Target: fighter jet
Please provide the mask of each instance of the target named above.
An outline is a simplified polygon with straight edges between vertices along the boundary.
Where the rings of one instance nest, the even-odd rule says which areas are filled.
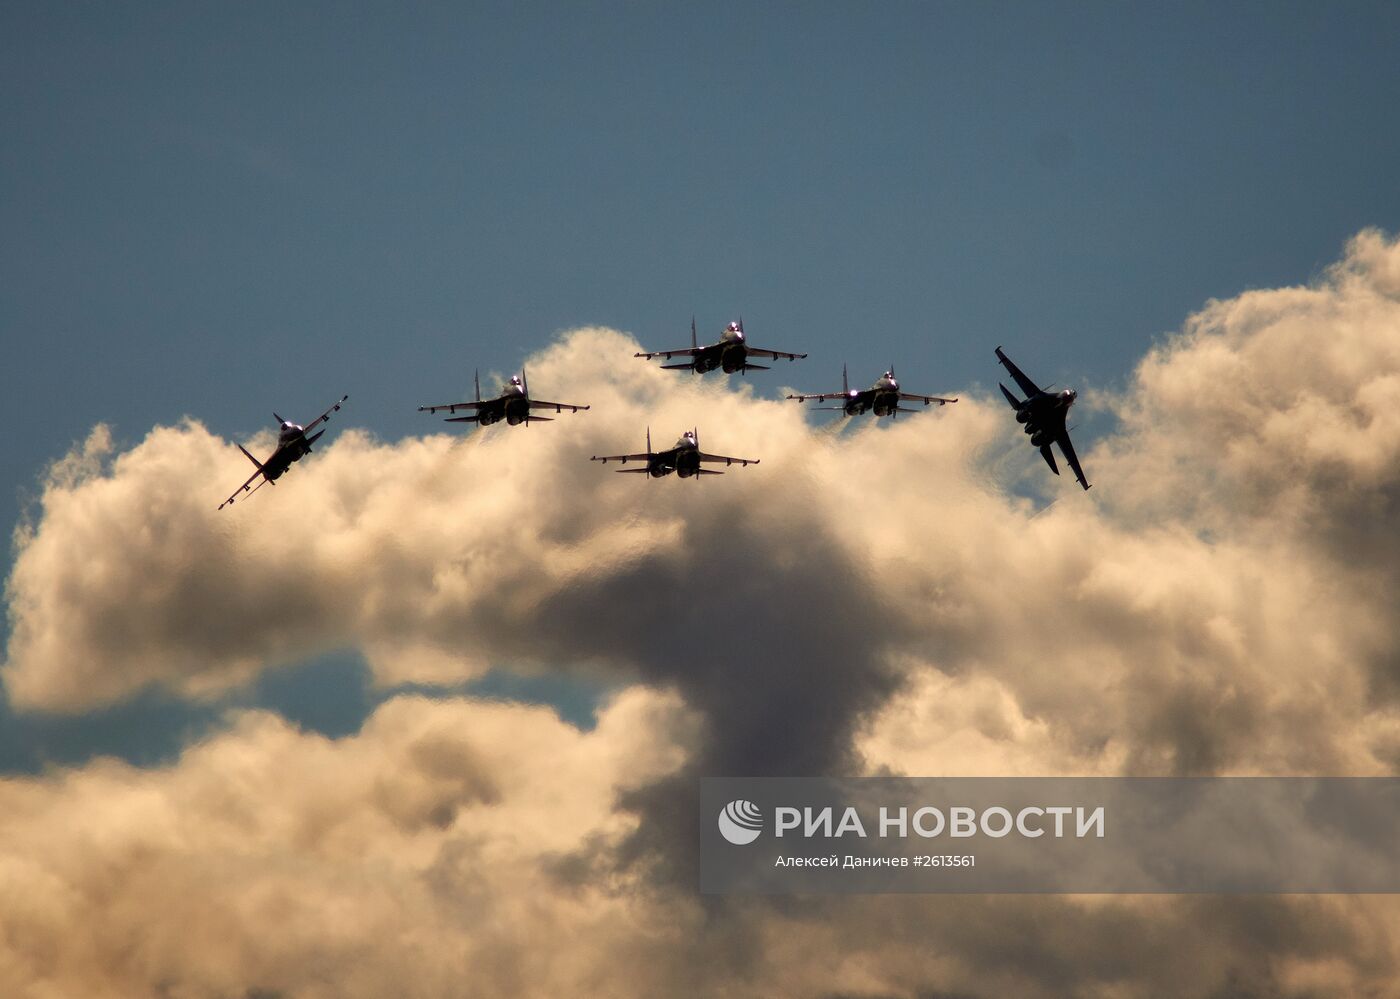
[[[1023,425],[1024,432],[1029,435],[1031,444],[1039,448],[1042,456],[1053,472],[1060,474],[1049,444],[1057,443],[1083,489],[1088,490],[1091,486],[1086,480],[1070,440],[1066,423],[1067,413],[1078,395],[1074,390],[1066,389],[1053,394],[1043,390],[1023,373],[1003,352],[999,345],[995,351],[997,358],[1028,398],[1019,401],[1003,384],[998,385],[1009,403],[1016,411],[1016,420]]]
[[[666,359],[681,356],[690,358],[682,363],[662,364],[661,368],[674,370],[689,369],[699,375],[718,368],[726,373],[745,372],[749,370],[768,370],[769,366],[748,363],[750,357],[794,360],[804,358],[808,355],[751,347],[746,342],[742,319],[729,323],[718,342],[704,346],[698,346],[695,322],[692,318],[692,345],[688,348],[650,352],[638,352],[634,356],[650,360],[659,357]]]
[[[840,399],[843,403],[838,406],[817,406],[813,409],[842,410],[847,417],[860,415],[871,409],[877,417],[889,416],[897,418],[898,412],[916,412],[899,406],[900,401],[911,401],[922,402],[926,406],[936,402],[941,406],[959,401],[955,398],[918,395],[901,391],[891,366],[870,388],[862,391],[849,388],[846,368],[843,364],[843,390],[838,393],[788,395],[787,399],[825,401]]]
[[[700,451],[698,440],[698,428],[684,432],[672,448],[659,452],[653,452],[648,427],[647,436],[647,451],[643,453],[607,456],[593,456],[591,460],[603,462],[616,461],[625,464],[630,461],[645,461],[645,467],[617,469],[621,473],[647,474],[655,479],[674,473],[683,478],[725,474],[720,471],[703,468],[701,463],[717,463],[746,465],[759,463],[759,459],[748,459],[710,454]]]
[[[477,423],[482,426],[489,426],[503,419],[511,426],[534,422],[549,422],[554,418],[531,415],[531,409],[552,409],[557,413],[567,410],[573,412],[590,409],[589,405],[574,405],[530,399],[527,374],[523,366],[521,373],[511,376],[508,383],[503,384],[501,396],[482,401],[478,372],[475,379],[476,393],[475,400],[449,404],[419,407],[420,412],[436,413],[445,410],[452,414],[461,409],[475,410],[474,415],[446,418],[445,422]]]
[[[340,400],[309,424],[303,426],[284,420],[274,412],[273,417],[280,424],[277,449],[266,461],[260,462],[241,445],[237,445],[257,469],[242,486],[218,506],[219,511],[233,503],[241,492],[256,492],[264,483],[273,483],[288,470],[290,466],[311,452],[313,444],[325,433],[324,429],[308,437],[307,433],[330,418],[331,414],[338,411],[348,398],[345,394]],[[260,476],[262,480],[256,486],[249,488]]]

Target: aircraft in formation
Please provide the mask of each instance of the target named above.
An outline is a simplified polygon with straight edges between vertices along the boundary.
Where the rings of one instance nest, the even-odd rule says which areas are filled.
[[[1071,443],[1067,426],[1067,414],[1078,395],[1073,389],[1067,389],[1054,393],[1045,391],[1029,378],[1003,353],[999,345],[995,351],[997,357],[1027,397],[1020,401],[1000,382],[999,387],[1010,405],[1016,410],[1016,420],[1023,425],[1024,432],[1030,436],[1030,443],[1040,449],[1041,455],[1054,473],[1060,475],[1050,444],[1057,443],[1081,486],[1086,490],[1090,488]]]
[[[703,346],[698,345],[695,321],[693,317],[691,327],[692,343],[688,348],[637,353],[633,356],[650,360],[659,357],[666,360],[682,356],[689,358],[681,363],[660,365],[663,369],[676,370],[688,369],[699,375],[718,368],[726,373],[745,373],[749,370],[769,370],[769,366],[748,363],[750,357],[793,360],[805,358],[806,354],[792,353],[749,346],[746,340],[742,319],[729,323],[717,342]]]
[[[838,406],[819,406],[811,408],[842,411],[846,417],[857,416],[872,410],[877,417],[889,416],[896,417],[898,412],[917,412],[900,406],[901,401],[920,401],[926,406],[936,402],[941,406],[959,401],[955,398],[920,395],[901,391],[892,366],[867,390],[853,390],[849,388],[846,366],[843,365],[843,387],[840,393],[802,394],[790,395],[786,398],[803,402],[810,400],[821,402],[839,399],[843,403]]]
[[[328,420],[348,399],[348,393],[317,418],[304,426],[284,420],[274,412],[273,417],[280,424],[277,448],[271,456],[261,463],[240,444],[239,448],[256,467],[256,471],[219,506],[220,510],[233,503],[240,493],[247,492],[251,495],[267,483],[275,484],[276,480],[288,470],[292,464],[311,452],[313,444],[324,434],[322,430],[308,437],[308,432]],[[251,484],[260,477],[262,481],[250,489]]]
[[[1078,393],[1069,389],[1051,394],[1027,377],[997,346],[994,353],[1027,398],[1019,399],[1000,382],[999,388],[1016,413],[1016,419],[1056,476],[1060,473],[1050,446],[1057,443],[1083,489],[1090,489],[1070,440],[1065,418]],[[420,412],[471,410],[470,415],[446,417],[446,422],[465,422],[488,426],[503,420],[510,426],[553,419],[532,414],[534,409],[577,412],[591,407],[531,399],[525,368],[510,377],[498,397],[482,400],[478,373],[475,399],[456,403],[419,407]],[[711,454],[699,450],[698,428],[684,432],[673,447],[654,453],[648,427],[646,452],[591,457],[598,462],[645,462],[641,467],[616,470],[659,478],[673,473],[682,478],[721,474],[720,470],[704,468],[703,464],[750,465],[760,460]],[[650,359],[686,355],[686,363],[661,365],[669,369],[689,368],[699,374],[718,368],[728,373],[767,368],[749,363],[750,356],[795,360],[808,356],[749,347],[745,341],[742,320],[730,323],[718,343],[699,347],[692,319],[692,347],[671,351],[645,352],[634,355]],[[958,399],[902,392],[892,366],[867,390],[850,390],[844,364],[842,392],[788,395],[789,400],[822,402],[840,400],[840,405],[813,407],[841,411],[849,418],[872,410],[877,418],[915,411],[901,406],[900,402],[947,405]],[[347,394],[305,427],[272,415],[280,423],[277,449],[262,463],[239,444],[239,448],[256,467],[256,471],[218,507],[221,511],[243,493],[255,492],[264,484],[274,482],[306,454],[325,431],[307,434],[332,416],[349,399]]]
[[[658,478],[674,473],[680,478],[698,477],[705,475],[722,475],[722,471],[703,468],[701,463],[723,463],[727,466],[758,464],[760,460],[710,454],[700,451],[697,428],[684,432],[673,447],[659,452],[653,452],[648,427],[647,434],[647,451],[643,453],[603,456],[593,456],[591,460],[602,462],[616,461],[625,464],[631,461],[646,461],[645,467],[616,469],[620,473],[646,474],[653,478]]]
[[[576,412],[589,409],[589,405],[576,405],[530,399],[527,374],[523,365],[521,373],[511,376],[497,398],[482,400],[478,372],[475,377],[475,399],[458,403],[419,407],[420,412],[436,413],[444,410],[454,414],[460,409],[475,410],[474,415],[446,418],[445,422],[477,423],[482,426],[489,426],[503,419],[511,426],[536,422],[550,422],[554,418],[532,415],[532,409],[552,409],[557,413],[565,411]]]

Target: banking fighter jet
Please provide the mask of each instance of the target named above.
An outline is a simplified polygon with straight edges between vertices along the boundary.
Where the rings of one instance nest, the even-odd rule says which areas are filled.
[[[218,506],[219,511],[233,503],[240,493],[257,491],[263,484],[273,483],[290,468],[292,464],[311,452],[313,444],[324,434],[324,430],[308,436],[309,432],[322,423],[327,421],[349,398],[345,395],[325,412],[305,426],[285,420],[274,412],[273,417],[279,424],[278,444],[273,454],[264,461],[260,462],[240,444],[239,448],[257,469],[244,484]],[[251,484],[261,478],[256,487]]]
[[[1010,405],[1016,410],[1016,421],[1021,423],[1033,446],[1038,447],[1042,456],[1053,472],[1058,476],[1059,472],[1050,444],[1057,444],[1084,490],[1090,489],[1070,440],[1066,421],[1068,412],[1078,395],[1072,388],[1053,393],[1043,390],[1023,373],[1003,352],[999,345],[995,350],[996,356],[1027,397],[1021,401],[1000,382],[999,387]]]

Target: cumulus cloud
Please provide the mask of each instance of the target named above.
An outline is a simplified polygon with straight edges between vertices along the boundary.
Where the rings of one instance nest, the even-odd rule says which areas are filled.
[[[238,452],[194,422],[154,430],[135,448],[116,455],[104,430],[53,468],[8,582],[12,634],[3,676],[14,705],[78,712],[155,684],[196,699],[236,687],[258,672],[329,649],[360,648],[380,682],[458,682],[491,667],[591,673],[670,706],[688,727],[669,766],[592,785],[598,834],[559,847],[580,886],[624,879],[614,918],[636,930],[592,938],[593,909],[537,914],[543,926],[575,926],[599,953],[643,955],[656,976],[634,990],[574,968],[616,995],[690,990],[709,971],[738,994],[849,995],[1156,994],[1175,981],[1183,994],[1396,992],[1394,906],[1383,900],[910,900],[738,902],[697,910],[693,892],[695,775],[900,772],[914,774],[1390,774],[1400,769],[1400,645],[1395,604],[1400,483],[1400,243],[1368,231],[1315,284],[1212,302],[1147,356],[1122,394],[1089,394],[1118,416],[1118,429],[1082,454],[1095,491],[1048,478],[998,399],[977,397],[886,427],[810,430],[799,406],[627,361],[636,345],[613,330],[577,330],[529,362],[532,378],[594,408],[540,430],[428,436],[389,443],[349,430],[250,502],[216,513],[217,502],[245,473]],[[440,766],[426,786],[376,791],[385,835],[490,854],[502,829],[456,840],[465,799],[505,816],[517,774],[451,754],[404,760],[378,738],[379,714],[359,737],[321,748],[344,764],[371,745],[410,774]],[[652,482],[587,463],[588,454],[636,450],[649,423],[658,443],[697,423],[707,450],[763,458],[762,465],[703,482]],[[22,815],[61,811],[107,764],[15,786]],[[431,905],[401,916],[447,950],[473,947],[481,927],[450,923]],[[173,771],[123,778],[144,788],[199,768],[208,746],[191,750]],[[1022,472],[1060,497],[1046,509],[1006,488]],[[528,906],[513,885],[479,896],[487,913]],[[557,985],[544,970],[516,981],[518,995]],[[266,986],[312,996],[319,985],[271,976]],[[238,727],[211,746],[276,739]],[[267,842],[286,843],[305,818],[286,818]],[[618,738],[620,722],[561,741]],[[1180,955],[1200,949],[1199,968],[1184,980]],[[637,721],[639,740],[675,741]],[[492,940],[527,933],[525,916]]]
[[[1344,555],[1367,556],[1351,519],[1389,515],[1400,443],[1400,294],[1394,273],[1400,257],[1394,242],[1370,230],[1353,239],[1345,257],[1312,286],[1248,292],[1228,301],[1213,301],[1141,362],[1132,389],[1114,403],[1124,430],[1106,442],[1107,455],[1115,462],[1114,509],[1118,516],[1174,520],[1219,531],[1289,532],[1289,540],[1354,541]]]
[[[688,919],[683,907],[674,920],[622,879],[590,877],[586,858],[619,842],[634,821],[613,808],[616,793],[676,768],[693,736],[693,720],[675,698],[635,690],[617,697],[586,735],[558,721],[548,709],[400,696],[381,705],[358,735],[335,742],[298,731],[276,716],[255,711],[232,718],[227,730],[187,750],[176,766],[147,772],[108,760],[36,781],[0,780],[0,924],[0,992],[14,996],[241,995],[358,996],[463,994],[463,982],[477,995],[560,994],[589,981],[620,981],[624,969],[605,963],[661,941],[676,945]],[[643,986],[649,976],[630,967],[625,973]],[[543,945],[568,938],[572,946]]]
[[[603,707],[596,729],[583,734],[542,708],[401,696],[382,704],[358,734],[334,741],[300,731],[266,711],[239,714],[168,767],[145,771],[106,759],[40,778],[0,780],[0,991],[7,995],[59,996],[530,997],[580,993],[611,996],[1025,995],[1395,994],[1394,904],[1384,899],[890,898],[701,900],[692,887],[658,883],[617,862],[640,818],[618,807],[618,798],[678,771],[696,749],[698,719],[677,697],[633,687]]]

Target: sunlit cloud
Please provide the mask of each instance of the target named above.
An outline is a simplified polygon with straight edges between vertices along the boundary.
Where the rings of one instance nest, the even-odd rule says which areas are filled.
[[[1049,475],[999,399],[961,391],[962,402],[888,425],[814,430],[797,404],[632,361],[637,344],[615,330],[577,329],[529,361],[532,383],[593,409],[540,427],[442,433],[385,443],[360,430],[339,431],[276,485],[222,513],[214,507],[248,472],[238,451],[194,421],[157,429],[120,454],[103,427],[51,470],[7,583],[12,633],[2,677],[18,709],[81,712],[154,686],[197,700],[236,689],[260,673],[337,648],[363,652],[378,683],[456,684],[494,668],[589,675],[623,691],[587,736],[539,711],[404,698],[382,706],[358,736],[328,743],[269,716],[248,715],[162,772],[142,773],[107,764],[11,783],[13,856],[46,858],[10,871],[35,905],[84,905],[83,841],[48,833],[79,812],[91,814],[109,866],[135,813],[155,832],[191,809],[224,830],[189,861],[188,833],[141,846],[141,857],[184,857],[162,889],[220,903],[225,945],[197,966],[154,942],[146,965],[192,990],[279,989],[295,995],[344,994],[336,954],[380,985],[430,953],[423,994],[481,967],[480,994],[544,994],[562,987],[617,994],[1106,995],[1213,994],[1242,979],[1275,994],[1395,994],[1400,943],[1388,899],[994,899],[723,903],[721,926],[694,899],[694,777],[703,774],[1394,774],[1400,767],[1400,649],[1395,603],[1400,505],[1400,244],[1369,230],[1315,284],[1212,302],[1146,357],[1121,393],[1093,393],[1118,421],[1101,440],[1078,442],[1094,491]],[[699,483],[616,475],[587,457],[639,448],[649,425],[657,445],[696,425],[707,450],[762,458],[762,464]],[[327,915],[377,893],[340,866],[321,871],[321,820],[345,839],[338,857],[374,857],[402,875],[365,925],[404,927],[396,945],[360,954],[361,931]],[[250,924],[292,897],[321,900],[324,928],[266,950]],[[192,872],[245,851],[258,843],[244,870],[266,895],[202,893]],[[147,982],[113,960],[122,936],[94,929],[85,982]],[[531,807],[577,816],[585,838],[517,832]],[[535,968],[519,955],[544,926],[576,942]],[[273,772],[320,766],[297,779],[343,798],[292,800]],[[444,724],[441,749],[405,750],[417,725]],[[471,917],[436,896],[435,863]],[[452,866],[504,860],[481,884]],[[605,969],[626,958],[648,970],[624,982]],[[278,767],[241,771],[238,760],[278,752]],[[33,959],[26,944],[9,958],[17,982]],[[312,954],[324,978],[297,977]],[[1029,481],[1054,505],[1023,498]],[[57,926],[60,911],[23,915]]]

